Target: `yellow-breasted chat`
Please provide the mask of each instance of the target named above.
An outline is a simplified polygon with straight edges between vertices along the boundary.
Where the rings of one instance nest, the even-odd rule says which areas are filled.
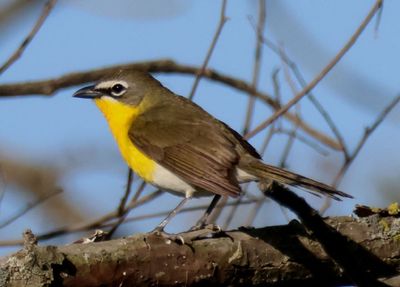
[[[96,84],[79,90],[74,94],[75,97],[92,99],[105,116],[123,157],[131,169],[147,182],[162,189],[185,197],[180,203],[156,229],[162,231],[169,221],[190,198],[205,195],[215,195],[213,201],[198,224],[204,224],[209,214],[222,195],[236,197],[241,193],[240,182],[272,180],[283,184],[302,187],[313,192],[321,193],[336,199],[351,196],[325,184],[280,168],[265,164],[255,149],[238,133],[191,101],[175,94],[146,72],[133,70],[122,70],[116,74],[101,80]]]

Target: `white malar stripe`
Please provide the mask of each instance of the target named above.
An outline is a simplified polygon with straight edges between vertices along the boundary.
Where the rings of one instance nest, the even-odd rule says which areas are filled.
[[[191,197],[196,190],[192,186],[185,182],[177,176],[167,169],[156,163],[155,171],[154,169],[152,184],[155,185],[161,189],[175,193],[187,197]]]

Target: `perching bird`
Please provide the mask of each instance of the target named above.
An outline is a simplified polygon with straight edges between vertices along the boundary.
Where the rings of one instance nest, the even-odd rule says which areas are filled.
[[[338,197],[352,197],[327,185],[280,168],[265,164],[255,149],[235,131],[226,124],[213,117],[199,106],[185,98],[175,94],[146,72],[130,70],[122,70],[113,76],[104,78],[94,85],[80,89],[75,93],[74,97],[93,99],[104,115],[116,140],[123,157],[131,169],[147,182],[162,189],[185,197],[165,220],[159,224],[156,230],[162,231],[169,221],[190,198],[205,195],[216,195],[199,224],[203,224],[210,212],[221,196],[238,197],[241,193],[240,183],[251,181],[272,180],[286,185],[297,186],[338,199]]]

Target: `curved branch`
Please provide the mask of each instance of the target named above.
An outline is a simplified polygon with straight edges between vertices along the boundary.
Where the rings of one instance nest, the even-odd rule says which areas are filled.
[[[40,95],[45,96],[49,96],[61,89],[83,84],[89,82],[93,82],[105,76],[116,72],[121,69],[129,69],[144,70],[149,72],[176,73],[195,75],[199,74],[202,69],[198,67],[180,64],[170,60],[155,60],[114,66],[83,72],[70,73],[60,77],[46,80],[39,81],[0,85],[0,97],[23,96]],[[203,77],[213,81],[219,82],[246,93],[250,96],[257,98],[264,102],[275,110],[280,110],[280,104],[269,95],[255,90],[251,85],[244,81],[239,79],[222,74],[215,70],[211,69],[207,69],[201,72]],[[335,140],[310,126],[292,113],[288,112],[284,116],[295,125],[299,126],[304,132],[329,147],[336,150],[341,150],[340,144]]]

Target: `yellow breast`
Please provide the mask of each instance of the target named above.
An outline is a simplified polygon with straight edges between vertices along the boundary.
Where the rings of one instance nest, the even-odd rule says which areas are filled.
[[[96,99],[95,102],[97,106],[102,112],[107,120],[113,135],[116,140],[123,157],[131,169],[147,182],[152,182],[154,170],[157,164],[138,149],[135,146],[129,138],[128,133],[129,129],[138,115],[139,115],[143,107],[140,106],[136,107],[129,106],[107,97],[103,97],[100,99]]]

